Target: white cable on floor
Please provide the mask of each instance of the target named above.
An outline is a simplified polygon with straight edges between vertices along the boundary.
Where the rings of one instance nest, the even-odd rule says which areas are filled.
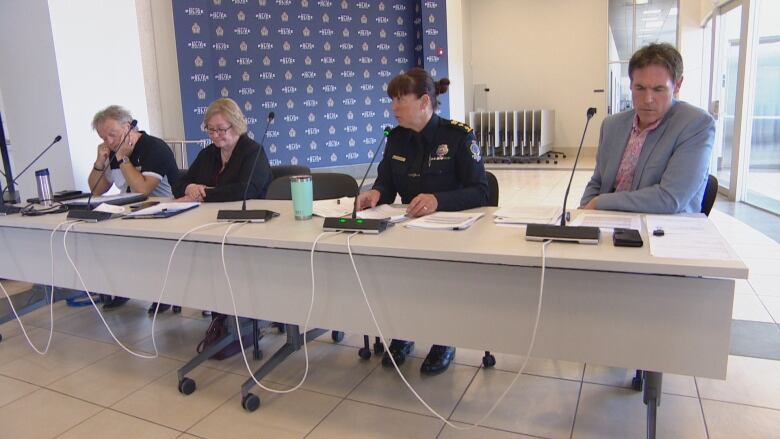
[[[158,299],[158,304],[155,310],[152,322],[151,334],[154,351],[154,355],[148,355],[134,352],[123,344],[116,336],[108,324],[99,308],[93,299],[79,271],[71,257],[68,251],[66,241],[67,235],[73,225],[82,221],[78,221],[69,225],[66,229],[63,238],[63,246],[65,250],[66,257],[75,271],[84,290],[91,303],[97,312],[104,325],[116,343],[127,352],[137,357],[145,359],[153,359],[158,358],[159,354],[157,349],[154,330],[158,307],[161,299],[162,300],[167,283],[174,254],[181,241],[187,236],[193,232],[212,225],[221,223],[209,223],[198,226],[185,232],[177,241],[171,253],[168,263],[161,293]]]
[[[527,364],[534,346],[542,307],[544,284],[546,255],[545,253],[546,247],[551,241],[545,241],[542,246],[542,266],[538,305],[532,334],[528,349],[521,367],[515,377],[506,389],[485,415],[480,418],[477,422],[466,427],[461,427],[453,424],[433,409],[415,390],[402,373],[397,365],[393,355],[389,351],[389,345],[382,332],[368,299],[358,271],[355,262],[351,247],[351,238],[359,233],[353,233],[347,237],[347,247],[351,262],[368,309],[381,340],[388,350],[388,355],[395,369],[402,380],[408,388],[421,403],[425,406],[427,410],[453,429],[465,431],[478,427],[483,421],[489,417],[505,397],[522,374]]]
[[[286,390],[277,390],[269,388],[260,383],[255,377],[247,358],[240,329],[240,325],[237,308],[231,283],[227,270],[224,251],[226,239],[230,231],[234,225],[238,224],[242,225],[246,223],[232,223],[228,228],[223,236],[221,247],[222,262],[224,274],[228,285],[228,289],[233,307],[237,334],[245,366],[250,376],[257,386],[264,390],[278,394],[283,394],[290,393],[300,388],[306,380],[309,369],[309,360],[306,337],[308,330],[308,326],[314,303],[315,294],[314,267],[313,263],[314,253],[317,243],[323,236],[332,232],[324,232],[319,234],[315,239],[312,246],[310,259],[311,261],[311,270],[312,290],[310,303],[306,318],[302,335],[303,339],[303,347],[305,359],[305,369],[302,377],[298,384],[291,388]]]
[[[158,312],[161,303],[163,303],[163,299],[165,292],[173,259],[176,251],[181,242],[190,234],[204,228],[215,225],[222,225],[225,223],[219,222],[212,222],[195,227],[187,231],[178,239],[171,252],[168,262],[161,291],[156,302],[155,310],[153,314],[151,331],[152,333],[152,342],[155,354],[158,355],[158,352],[155,337],[155,325]]]
[[[58,224],[52,231],[50,235],[51,276],[51,288],[49,296],[50,304],[50,331],[47,343],[45,348],[42,352],[34,345],[30,339],[22,321],[15,308],[11,298],[1,281],[0,283],[0,287],[8,300],[8,302],[15,317],[20,326],[22,332],[28,343],[37,354],[46,355],[49,349],[53,335],[53,331],[54,321],[53,317],[54,295],[54,265],[53,242],[53,237],[60,227],[71,222],[69,221],[65,221]]]

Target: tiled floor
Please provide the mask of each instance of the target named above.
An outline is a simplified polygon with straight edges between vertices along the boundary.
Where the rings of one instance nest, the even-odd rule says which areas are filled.
[[[91,308],[69,308],[59,302],[54,307],[55,335],[50,353],[43,358],[30,350],[15,321],[0,325],[0,437],[17,438],[128,438],[374,438],[511,439],[536,437],[563,438],[644,438],[645,412],[641,394],[630,389],[631,370],[532,358],[523,377],[480,428],[464,431],[453,429],[428,413],[408,392],[395,372],[381,367],[377,358],[359,361],[356,348],[363,340],[351,334],[339,345],[331,343],[329,333],[312,343],[310,373],[302,388],[284,396],[258,390],[263,405],[253,414],[241,409],[239,387],[248,375],[239,357],[222,362],[213,361],[189,375],[197,381],[197,392],[186,397],[177,392],[176,369],[191,356],[208,323],[195,310],[187,310],[180,316],[162,314],[155,328],[161,357],[153,360],[137,359],[113,344]],[[780,361],[731,355],[726,381],[670,375],[664,375],[664,393],[659,411],[658,437],[681,438],[780,438]],[[521,357],[498,354],[495,370],[478,369],[482,352],[458,350],[457,363],[447,373],[434,377],[421,377],[417,369],[428,346],[418,346],[413,357],[401,368],[412,384],[434,408],[460,428],[484,415],[520,367]],[[780,244],[717,209],[711,217],[751,269],[750,279],[737,283],[733,318],[780,326]],[[501,184],[501,205],[559,204],[569,175],[562,167],[549,169],[494,170]],[[126,307],[109,315],[109,321],[120,338],[137,350],[151,350],[150,323],[143,302],[131,301]],[[282,390],[298,382],[303,369],[303,355],[298,351],[263,383]],[[41,309],[24,318],[34,342],[41,347],[48,335],[48,309]],[[583,171],[576,174],[569,205],[575,205],[591,172]],[[283,336],[269,333],[260,345],[268,353],[283,342]],[[585,158],[584,168],[592,167],[592,159]]]

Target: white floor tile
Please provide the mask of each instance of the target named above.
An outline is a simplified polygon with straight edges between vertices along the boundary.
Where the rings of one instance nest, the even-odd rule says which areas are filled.
[[[39,387],[22,381],[0,375],[0,407],[1,407],[14,401],[39,389]]]
[[[9,438],[41,439],[54,437],[66,431],[102,410],[102,408],[46,389],[40,389],[28,395],[0,408],[0,424],[3,436]]]
[[[749,282],[758,295],[780,297],[780,276],[774,275],[758,275],[749,274]]]
[[[216,439],[229,438],[233,439],[250,438],[295,439],[302,438],[308,433],[336,407],[341,399],[300,389],[291,393],[279,395],[261,390],[253,392],[261,398],[261,406],[254,412],[247,412],[241,406],[241,394],[235,395],[187,431],[202,438]]]
[[[414,357],[408,357],[400,369],[411,385],[430,406],[444,417],[448,416],[452,411],[476,373],[477,369],[472,367],[451,364],[448,370],[436,376],[424,376],[419,371],[422,360]],[[425,415],[433,416],[414,396],[402,381],[394,368],[379,366],[348,396],[349,399],[367,403]]]
[[[646,406],[643,402],[642,392],[635,392],[628,389],[584,383],[574,426],[574,438],[620,439],[637,438],[645,438],[647,425],[646,416]],[[656,426],[658,437],[679,438],[703,438],[707,437],[698,399],[674,395],[663,395],[658,409]]]
[[[446,425],[437,439],[531,439],[534,437],[515,433],[508,432],[484,427],[471,428],[467,430],[457,430]],[[453,422],[454,425],[461,427],[471,427],[467,424]]]
[[[443,423],[437,419],[348,400],[344,400],[306,439],[361,439],[365,438],[386,439],[404,438],[415,439],[435,439]]]
[[[379,365],[381,359],[374,356],[367,361],[359,358],[357,348],[317,342],[308,344],[309,364],[309,370],[303,388],[314,391],[344,398],[348,394]],[[305,371],[305,352],[301,349],[286,359],[282,366],[278,367],[267,376],[267,380],[292,386],[296,385],[301,379]]]
[[[0,367],[0,373],[39,385],[46,385],[85,367],[117,351],[117,346],[60,333],[55,331],[49,351],[45,356],[37,354],[28,347],[29,351],[24,355],[13,361],[6,363]],[[41,350],[45,345],[45,341],[41,340],[36,343]],[[19,341],[25,338],[16,336],[13,341]],[[45,334],[48,338],[48,331],[38,330]]]
[[[775,323],[780,323],[780,297],[772,296],[759,296],[759,299],[769,311],[769,312]]]
[[[583,375],[584,363],[536,358],[531,358],[526,366],[524,373],[548,377],[581,381]],[[492,353],[496,360],[495,368],[502,371],[517,372],[521,368],[524,357],[522,356],[498,353]],[[482,360],[484,355],[484,351],[480,351],[464,349],[457,349],[456,363],[479,367],[482,365]]]
[[[738,320],[743,320],[773,323],[772,318],[764,305],[756,295],[736,294],[734,296],[734,303],[732,313],[732,318]]]
[[[146,359],[135,357],[124,351],[118,351],[112,355],[61,379],[46,387],[80,399],[104,406],[110,406],[158,378],[180,367],[183,363],[166,358]]]
[[[102,439],[124,439],[130,437],[149,439],[176,439],[181,432],[145,421],[134,417],[106,409],[76,426],[57,438],[62,439],[101,438]]]
[[[516,383],[496,409],[481,425],[507,431],[551,438],[569,438],[578,398],[580,383],[572,381],[523,375]],[[485,415],[509,385],[516,374],[492,370],[480,370],[453,414],[452,419],[467,423],[474,423]]]
[[[243,379],[236,375],[208,368],[201,367],[187,375],[196,381],[197,388],[195,392],[190,395],[184,395],[178,392],[178,380],[175,372],[170,373],[151,383],[117,403],[111,408],[115,410],[181,431],[185,431],[221,405],[227,400],[239,392]]]
[[[780,411],[776,410],[722,402],[717,401],[703,400],[702,405],[710,439],[731,439],[736,438],[753,439],[780,437]]]
[[[771,408],[780,410],[780,361],[768,360],[736,356],[730,356],[726,381],[696,377],[701,398]]]

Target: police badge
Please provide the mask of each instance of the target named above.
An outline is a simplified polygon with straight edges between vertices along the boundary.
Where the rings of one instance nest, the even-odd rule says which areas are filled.
[[[470,146],[470,151],[472,154],[472,158],[478,163],[481,159],[481,149],[476,140],[472,140],[472,142]]]
[[[441,158],[447,155],[449,151],[448,146],[447,144],[442,144],[438,146],[436,150],[436,154],[438,158]]]

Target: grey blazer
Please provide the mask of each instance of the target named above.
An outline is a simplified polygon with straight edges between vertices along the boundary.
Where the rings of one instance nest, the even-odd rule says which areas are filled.
[[[635,111],[629,110],[608,117],[602,123],[595,171],[584,192],[580,205],[583,206],[598,195],[597,209],[662,214],[689,212],[700,212],[704,189],[706,184],[715,132],[714,119],[706,112],[685,102],[675,101],[657,128],[648,134],[639,157],[630,191],[614,192],[615,181],[620,163],[629,138]]]

